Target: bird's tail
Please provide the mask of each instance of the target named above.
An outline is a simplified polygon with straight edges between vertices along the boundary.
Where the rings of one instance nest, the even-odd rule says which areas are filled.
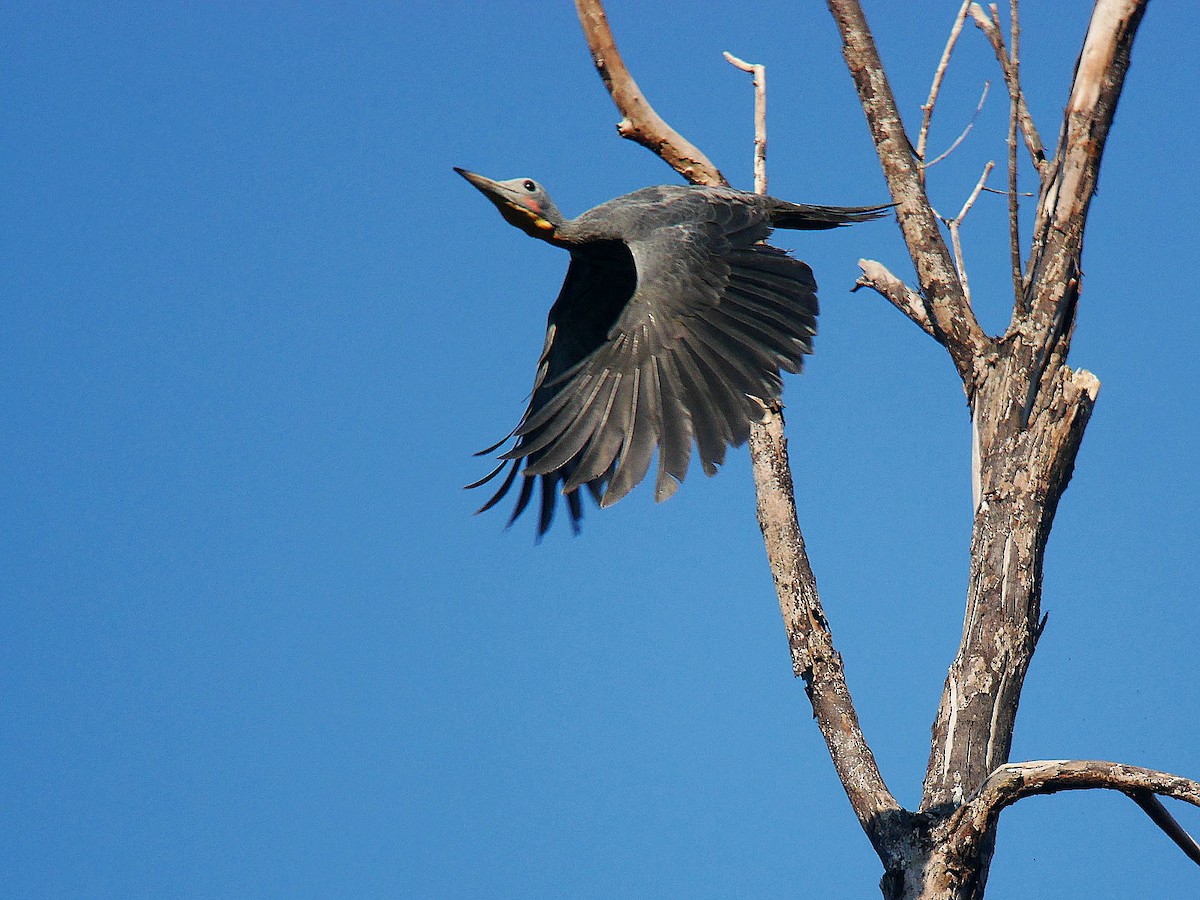
[[[797,230],[825,230],[845,225],[868,221],[882,217],[894,204],[858,207],[839,207],[798,204],[776,199],[770,210],[770,219],[773,227]]]

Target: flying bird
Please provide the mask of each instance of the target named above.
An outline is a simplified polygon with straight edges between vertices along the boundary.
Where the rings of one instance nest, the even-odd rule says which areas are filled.
[[[485,512],[503,499],[521,476],[521,485],[510,525],[528,508],[540,477],[539,539],[549,527],[561,492],[576,533],[583,513],[579,489],[586,488],[602,508],[616,503],[644,479],[657,449],[656,501],[670,497],[686,476],[694,443],[705,474],[715,475],[728,446],[741,446],[769,403],[781,399],[781,370],[798,373],[816,332],[817,288],[810,266],[764,243],[773,228],[822,230],[877,218],[889,207],[834,207],[799,204],[723,187],[663,186],[645,188],[602,204],[571,220],[565,219],[541,185],[527,177],[497,182],[456,166],[455,170],[483,193],[508,222],[529,235],[570,251],[571,259],[564,283],[550,312],[529,406],[512,433],[478,455],[491,454],[513,439],[515,444],[499,455],[500,465],[468,488],[481,487],[508,470],[494,495],[477,512]]]

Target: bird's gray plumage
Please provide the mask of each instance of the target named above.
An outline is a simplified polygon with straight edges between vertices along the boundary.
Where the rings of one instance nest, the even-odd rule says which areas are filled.
[[[529,506],[540,478],[539,537],[549,528],[559,492],[564,494],[574,529],[583,515],[579,489],[586,488],[602,507],[616,503],[645,477],[657,450],[656,500],[671,496],[686,476],[694,445],[706,475],[716,474],[728,447],[744,444],[765,403],[781,398],[781,371],[799,372],[816,332],[817,287],[809,266],[764,243],[773,227],[818,231],[877,217],[885,207],[829,207],[801,205],[726,188],[690,186],[652,186],[605,203],[566,221],[540,186],[527,178],[498,183],[458,168],[517,228],[570,251],[571,260],[564,284],[548,316],[547,332],[528,409],[508,438],[480,453],[490,453],[515,437],[496,470],[469,487],[479,487],[506,472],[497,491],[479,512],[493,507],[522,479],[510,525]]]

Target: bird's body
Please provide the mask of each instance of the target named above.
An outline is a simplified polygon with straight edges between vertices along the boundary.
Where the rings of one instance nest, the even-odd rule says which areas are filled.
[[[779,400],[782,389],[780,369],[798,373],[816,330],[816,284],[807,265],[763,243],[773,227],[818,230],[877,217],[881,208],[806,206],[720,187],[666,186],[645,188],[600,205],[571,220],[564,219],[539,185],[525,178],[500,183],[456,169],[484,193],[517,228],[570,251],[571,261],[563,287],[549,314],[547,332],[528,409],[511,435],[516,445],[500,455],[501,465],[471,488],[487,483],[509,468],[497,492],[480,511],[493,507],[523,478],[512,522],[526,509],[541,478],[540,536],[549,526],[559,492],[563,493],[575,528],[583,514],[578,490],[585,486],[602,507],[617,502],[644,478],[657,449],[656,500],[671,496],[686,475],[694,443],[706,474],[715,474],[728,446],[743,444],[768,403]]]

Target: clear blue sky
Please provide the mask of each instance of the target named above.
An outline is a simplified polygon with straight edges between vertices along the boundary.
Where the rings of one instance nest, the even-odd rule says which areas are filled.
[[[503,513],[471,517],[480,498],[459,489],[487,470],[471,453],[507,432],[521,412],[566,256],[513,230],[450,167],[541,179],[567,214],[675,175],[643,149],[622,141],[568,3],[8,4],[0,16],[0,213],[2,536],[0,627],[0,882],[10,897],[874,897],[880,869],[838,786],[789,658],[756,524],[746,451],[657,507],[645,486],[610,511],[589,510],[581,538],[560,527],[535,547],[529,520],[505,532]],[[1189,105],[1200,16],[1194,4],[1158,2],[1147,13],[1091,215],[1074,361],[1102,378],[1100,401],[1050,542],[1044,594],[1050,622],[1030,671],[1016,735],[1014,758],[1102,757],[1200,775],[1200,679],[1196,679],[1197,434],[1195,258],[1197,142]],[[875,295],[848,293],[861,255],[911,273],[894,224],[886,221],[831,234],[779,236],[818,272],[824,309],[816,356],[785,388],[802,524],[867,735],[898,798],[916,804],[938,695],[960,633],[970,522],[966,402],[944,352]],[[831,23],[821,4],[612,3],[609,12],[628,62],[656,107],[744,187],[750,186],[750,79],[721,61],[722,49],[769,66],[771,192],[788,199],[851,205],[888,199]],[[1200,874],[1123,796],[1092,793],[1033,799],[1004,814],[990,897],[1186,896],[1200,890]],[[933,147],[946,147],[970,116],[985,78],[994,90],[971,136],[930,178],[936,205],[955,212],[988,159],[1003,159],[1005,105],[990,49],[968,28],[935,121]],[[1037,124],[1052,144],[1089,4],[1025,4],[1024,71]],[[903,110],[914,123],[957,2],[932,15],[878,1],[867,8]],[[964,229],[976,307],[988,328],[1000,328],[1010,308],[1003,198],[983,196]],[[1200,810],[1178,807],[1180,819],[1200,833]]]

